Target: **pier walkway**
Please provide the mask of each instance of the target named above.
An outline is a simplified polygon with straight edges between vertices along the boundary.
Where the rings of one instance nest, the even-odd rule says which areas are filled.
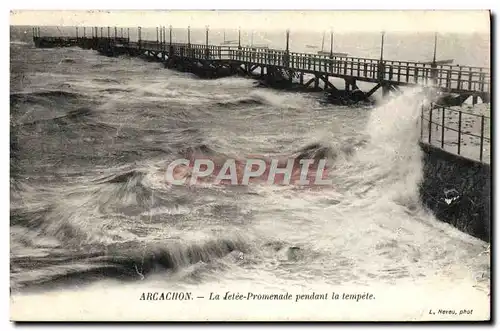
[[[123,37],[123,28],[119,38],[116,27],[112,37],[108,27],[108,37],[99,36],[96,26],[89,37],[85,34],[79,37],[77,28],[76,37],[65,37],[41,36],[39,28],[33,28],[33,41],[37,47],[66,47],[77,46],[88,49],[94,49],[108,56],[113,56],[125,54],[136,56],[145,56],[165,63],[165,66],[192,72],[205,77],[219,77],[240,74],[260,77],[283,85],[295,83],[304,88],[312,88],[329,92],[335,95],[350,94],[351,98],[367,99],[381,87],[385,95],[392,91],[397,93],[399,87],[420,84],[436,88],[447,94],[455,94],[459,105],[472,95],[474,105],[480,97],[484,103],[490,103],[490,69],[484,67],[462,66],[442,64],[438,61],[424,62],[390,60],[383,59],[383,38],[380,59],[345,56],[334,56],[332,44],[330,55],[322,55],[311,53],[299,53],[289,51],[289,34],[287,30],[286,49],[282,50],[254,47],[242,47],[240,42],[236,45],[211,45],[208,41],[208,29],[205,44],[191,44],[189,38],[187,43],[173,43],[171,28],[168,42],[166,27],[157,28],[157,41],[141,40],[141,28],[138,28],[138,41],[131,41],[129,37]],[[339,78],[345,80],[345,88],[342,92],[330,82],[329,77]],[[368,92],[361,92],[357,85],[358,81],[376,84]],[[305,80],[304,75],[310,76]]]

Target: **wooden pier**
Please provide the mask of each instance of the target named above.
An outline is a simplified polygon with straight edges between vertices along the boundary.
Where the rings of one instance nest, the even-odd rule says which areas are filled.
[[[236,75],[246,75],[260,79],[263,84],[275,87],[315,90],[327,92],[333,100],[343,102],[347,100],[351,103],[367,100],[381,87],[383,94],[398,92],[400,87],[420,84],[438,89],[444,93],[442,104],[461,104],[472,95],[474,105],[481,99],[485,104],[490,102],[490,68],[444,64],[434,58],[433,62],[426,62],[387,60],[383,58],[383,35],[381,46],[381,54],[379,59],[335,55],[331,41],[330,55],[290,52],[289,47],[289,30],[286,35],[286,50],[254,47],[242,47],[240,37],[237,45],[209,45],[209,31],[207,27],[205,44],[191,44],[189,29],[187,43],[177,43],[172,41],[172,28],[161,27],[157,28],[157,40],[142,40],[141,35],[141,27],[138,28],[138,41],[131,41],[128,28],[125,37],[122,28],[119,34],[116,27],[113,32],[108,26],[103,34],[103,27],[83,28],[83,35],[79,35],[80,29],[76,28],[76,37],[63,37],[41,36],[40,28],[33,28],[33,41],[37,47],[79,47],[96,50],[100,53],[109,56],[127,55],[144,57],[164,63],[166,67],[191,72],[205,78],[215,78]],[[357,82],[367,82],[375,85],[368,91],[360,91]],[[345,81],[344,89],[338,89],[329,78],[339,78]],[[91,32],[89,37],[85,31]]]

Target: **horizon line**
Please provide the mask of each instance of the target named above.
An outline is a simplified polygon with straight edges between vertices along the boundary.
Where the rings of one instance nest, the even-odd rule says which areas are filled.
[[[332,32],[335,34],[358,33],[389,34],[387,33],[406,34],[416,33],[425,34],[476,34],[491,35],[491,28],[489,32],[482,31],[459,31],[441,31],[419,30],[391,30],[387,29],[383,30],[359,30],[355,29],[351,30],[336,30],[326,29],[322,30],[318,29],[311,29],[303,28],[294,30],[290,28],[251,28],[229,27],[219,27],[211,28],[209,27],[209,31],[219,30],[222,31],[226,30],[233,31],[274,31],[278,32],[281,31],[284,33],[288,30],[291,32],[307,32],[328,33]],[[10,27],[26,27],[30,28],[34,27],[57,28],[91,28],[95,27],[100,28],[127,28],[131,29],[146,28],[151,29],[163,27],[168,29],[170,25],[136,25],[132,26],[128,25],[61,25],[35,24],[31,25],[23,24],[12,24],[11,22]],[[185,29],[205,30],[206,26],[202,27],[198,26],[187,25],[182,27],[176,26],[172,26],[172,30]]]

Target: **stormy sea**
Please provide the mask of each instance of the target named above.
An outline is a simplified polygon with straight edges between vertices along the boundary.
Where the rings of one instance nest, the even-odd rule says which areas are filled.
[[[406,305],[428,310],[433,296],[489,305],[490,258],[487,244],[436,219],[420,202],[419,185],[422,180],[422,152],[417,144],[421,131],[417,124],[424,95],[413,89],[389,100],[382,100],[374,106],[335,106],[324,102],[321,94],[289,92],[257,87],[253,80],[239,77],[205,80],[136,57],[107,57],[79,48],[37,49],[21,31],[10,42],[10,192],[10,275],[11,305],[26,316],[78,319],[84,305],[97,318],[127,318],[176,319],[183,309],[184,317],[205,315],[202,308],[139,306],[142,293],[191,292],[193,297],[207,300],[212,292],[239,291],[310,292],[316,285],[334,291],[371,291],[382,305],[388,305],[388,297],[407,291]],[[242,157],[256,154],[271,158],[305,153],[313,158],[327,157],[331,165],[331,185],[318,187],[256,183],[248,185],[169,185],[164,178],[168,163],[193,153],[212,158]],[[271,309],[268,302],[260,302],[242,316],[219,311],[220,317],[242,319],[261,309]],[[116,307],[120,300],[134,307],[127,315]],[[314,310],[302,307],[294,316],[314,316]],[[272,315],[291,319],[291,307]],[[432,49],[432,37],[421,43]],[[53,315],[56,306],[68,312]],[[166,311],[151,318],[153,309]],[[391,309],[403,309],[397,300]],[[462,57],[459,42],[454,52]],[[445,49],[452,55],[453,44]],[[378,52],[374,41],[372,53]]]

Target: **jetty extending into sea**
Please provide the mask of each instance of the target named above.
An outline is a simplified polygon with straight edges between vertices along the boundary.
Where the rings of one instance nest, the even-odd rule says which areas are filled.
[[[120,29],[108,27],[77,27],[75,37],[42,36],[40,27],[34,27],[33,32],[33,41],[37,47],[71,47],[78,46],[85,49],[93,49],[107,56],[127,55],[144,57],[164,63],[165,67],[191,72],[201,77],[216,78],[234,75],[245,75],[257,78],[265,85],[281,88],[291,88],[321,91],[325,91],[333,102],[346,103],[354,103],[367,100],[380,88],[384,95],[393,92],[398,92],[400,87],[419,84],[436,88],[442,92],[442,104],[452,106],[459,105],[472,96],[473,104],[478,103],[478,97],[484,103],[490,103],[490,69],[485,67],[461,66],[449,64],[449,61],[436,61],[436,47],[432,62],[403,61],[384,59],[384,37],[382,33],[380,59],[342,56],[333,52],[333,33],[330,39],[330,52],[312,53],[298,53],[289,51],[290,30],[286,32],[286,49],[280,50],[264,47],[242,46],[240,32],[237,44],[213,45],[209,43],[209,28],[206,29],[206,44],[193,44],[190,40],[190,30],[188,27],[187,40],[184,44],[172,41],[172,27],[157,27],[156,40],[143,40],[141,33],[142,28],[138,26],[138,41],[130,41],[130,29]],[[358,82],[372,83],[373,87],[367,91],[362,91],[358,86]],[[329,79],[334,78],[345,80],[344,88],[338,88]]]

